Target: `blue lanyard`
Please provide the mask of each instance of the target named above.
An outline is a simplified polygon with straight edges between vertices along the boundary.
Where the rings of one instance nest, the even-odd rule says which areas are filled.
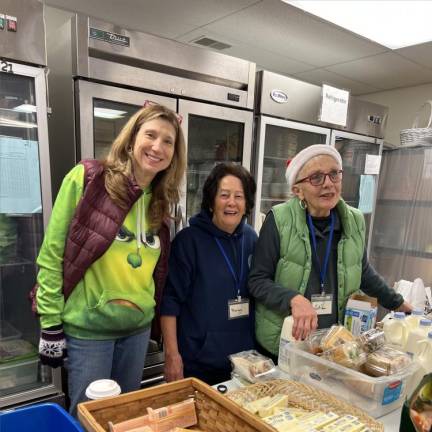
[[[243,265],[244,243],[244,235],[243,233],[241,245],[240,266],[240,276],[237,275],[227,255],[226,254],[224,249],[218,238],[214,237],[215,240],[221,252],[230,271],[234,279],[237,295],[238,300],[240,300],[240,286],[243,279]]]
[[[333,236],[334,230],[335,218],[333,212],[331,212],[331,219],[330,232],[329,237],[327,241],[326,249],[323,266],[321,267],[319,258],[317,254],[317,250],[315,230],[313,224],[311,215],[308,212],[307,216],[307,220],[309,227],[312,239],[313,252],[314,252],[319,270],[320,284],[322,294],[325,294],[324,285],[325,277],[327,272],[330,253]]]

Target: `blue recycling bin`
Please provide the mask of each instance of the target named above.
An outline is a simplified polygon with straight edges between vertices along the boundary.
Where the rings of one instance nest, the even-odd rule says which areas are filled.
[[[58,405],[53,403],[42,403],[12,410],[0,412],[0,431],[5,432],[84,432],[76,419],[75,419],[62,408]]]

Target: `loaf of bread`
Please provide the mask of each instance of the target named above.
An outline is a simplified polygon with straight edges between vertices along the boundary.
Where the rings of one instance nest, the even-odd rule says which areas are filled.
[[[367,374],[375,377],[392,375],[397,373],[404,369],[411,364],[412,361],[408,354],[386,345],[374,352],[369,354],[366,361],[362,367],[362,371]]]

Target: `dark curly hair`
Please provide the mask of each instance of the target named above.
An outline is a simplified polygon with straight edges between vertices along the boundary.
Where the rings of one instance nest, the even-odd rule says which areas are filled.
[[[214,206],[215,199],[220,182],[223,177],[230,175],[238,178],[242,184],[246,202],[246,216],[248,216],[253,208],[255,201],[256,184],[255,181],[247,169],[240,165],[232,163],[218,163],[212,170],[206,180],[203,187],[203,195],[201,205],[201,209],[205,210],[210,214],[212,214],[212,209]]]

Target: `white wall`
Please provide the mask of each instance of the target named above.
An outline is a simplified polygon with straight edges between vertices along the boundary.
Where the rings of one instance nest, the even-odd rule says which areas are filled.
[[[398,146],[400,143],[399,133],[401,129],[410,128],[414,120],[417,111],[426,100],[432,100],[432,83],[423,85],[375,93],[357,97],[360,99],[366,100],[387,106],[389,107],[389,116],[386,129],[385,137],[385,141]],[[430,109],[426,108],[421,112],[419,127],[425,127],[429,118]]]

